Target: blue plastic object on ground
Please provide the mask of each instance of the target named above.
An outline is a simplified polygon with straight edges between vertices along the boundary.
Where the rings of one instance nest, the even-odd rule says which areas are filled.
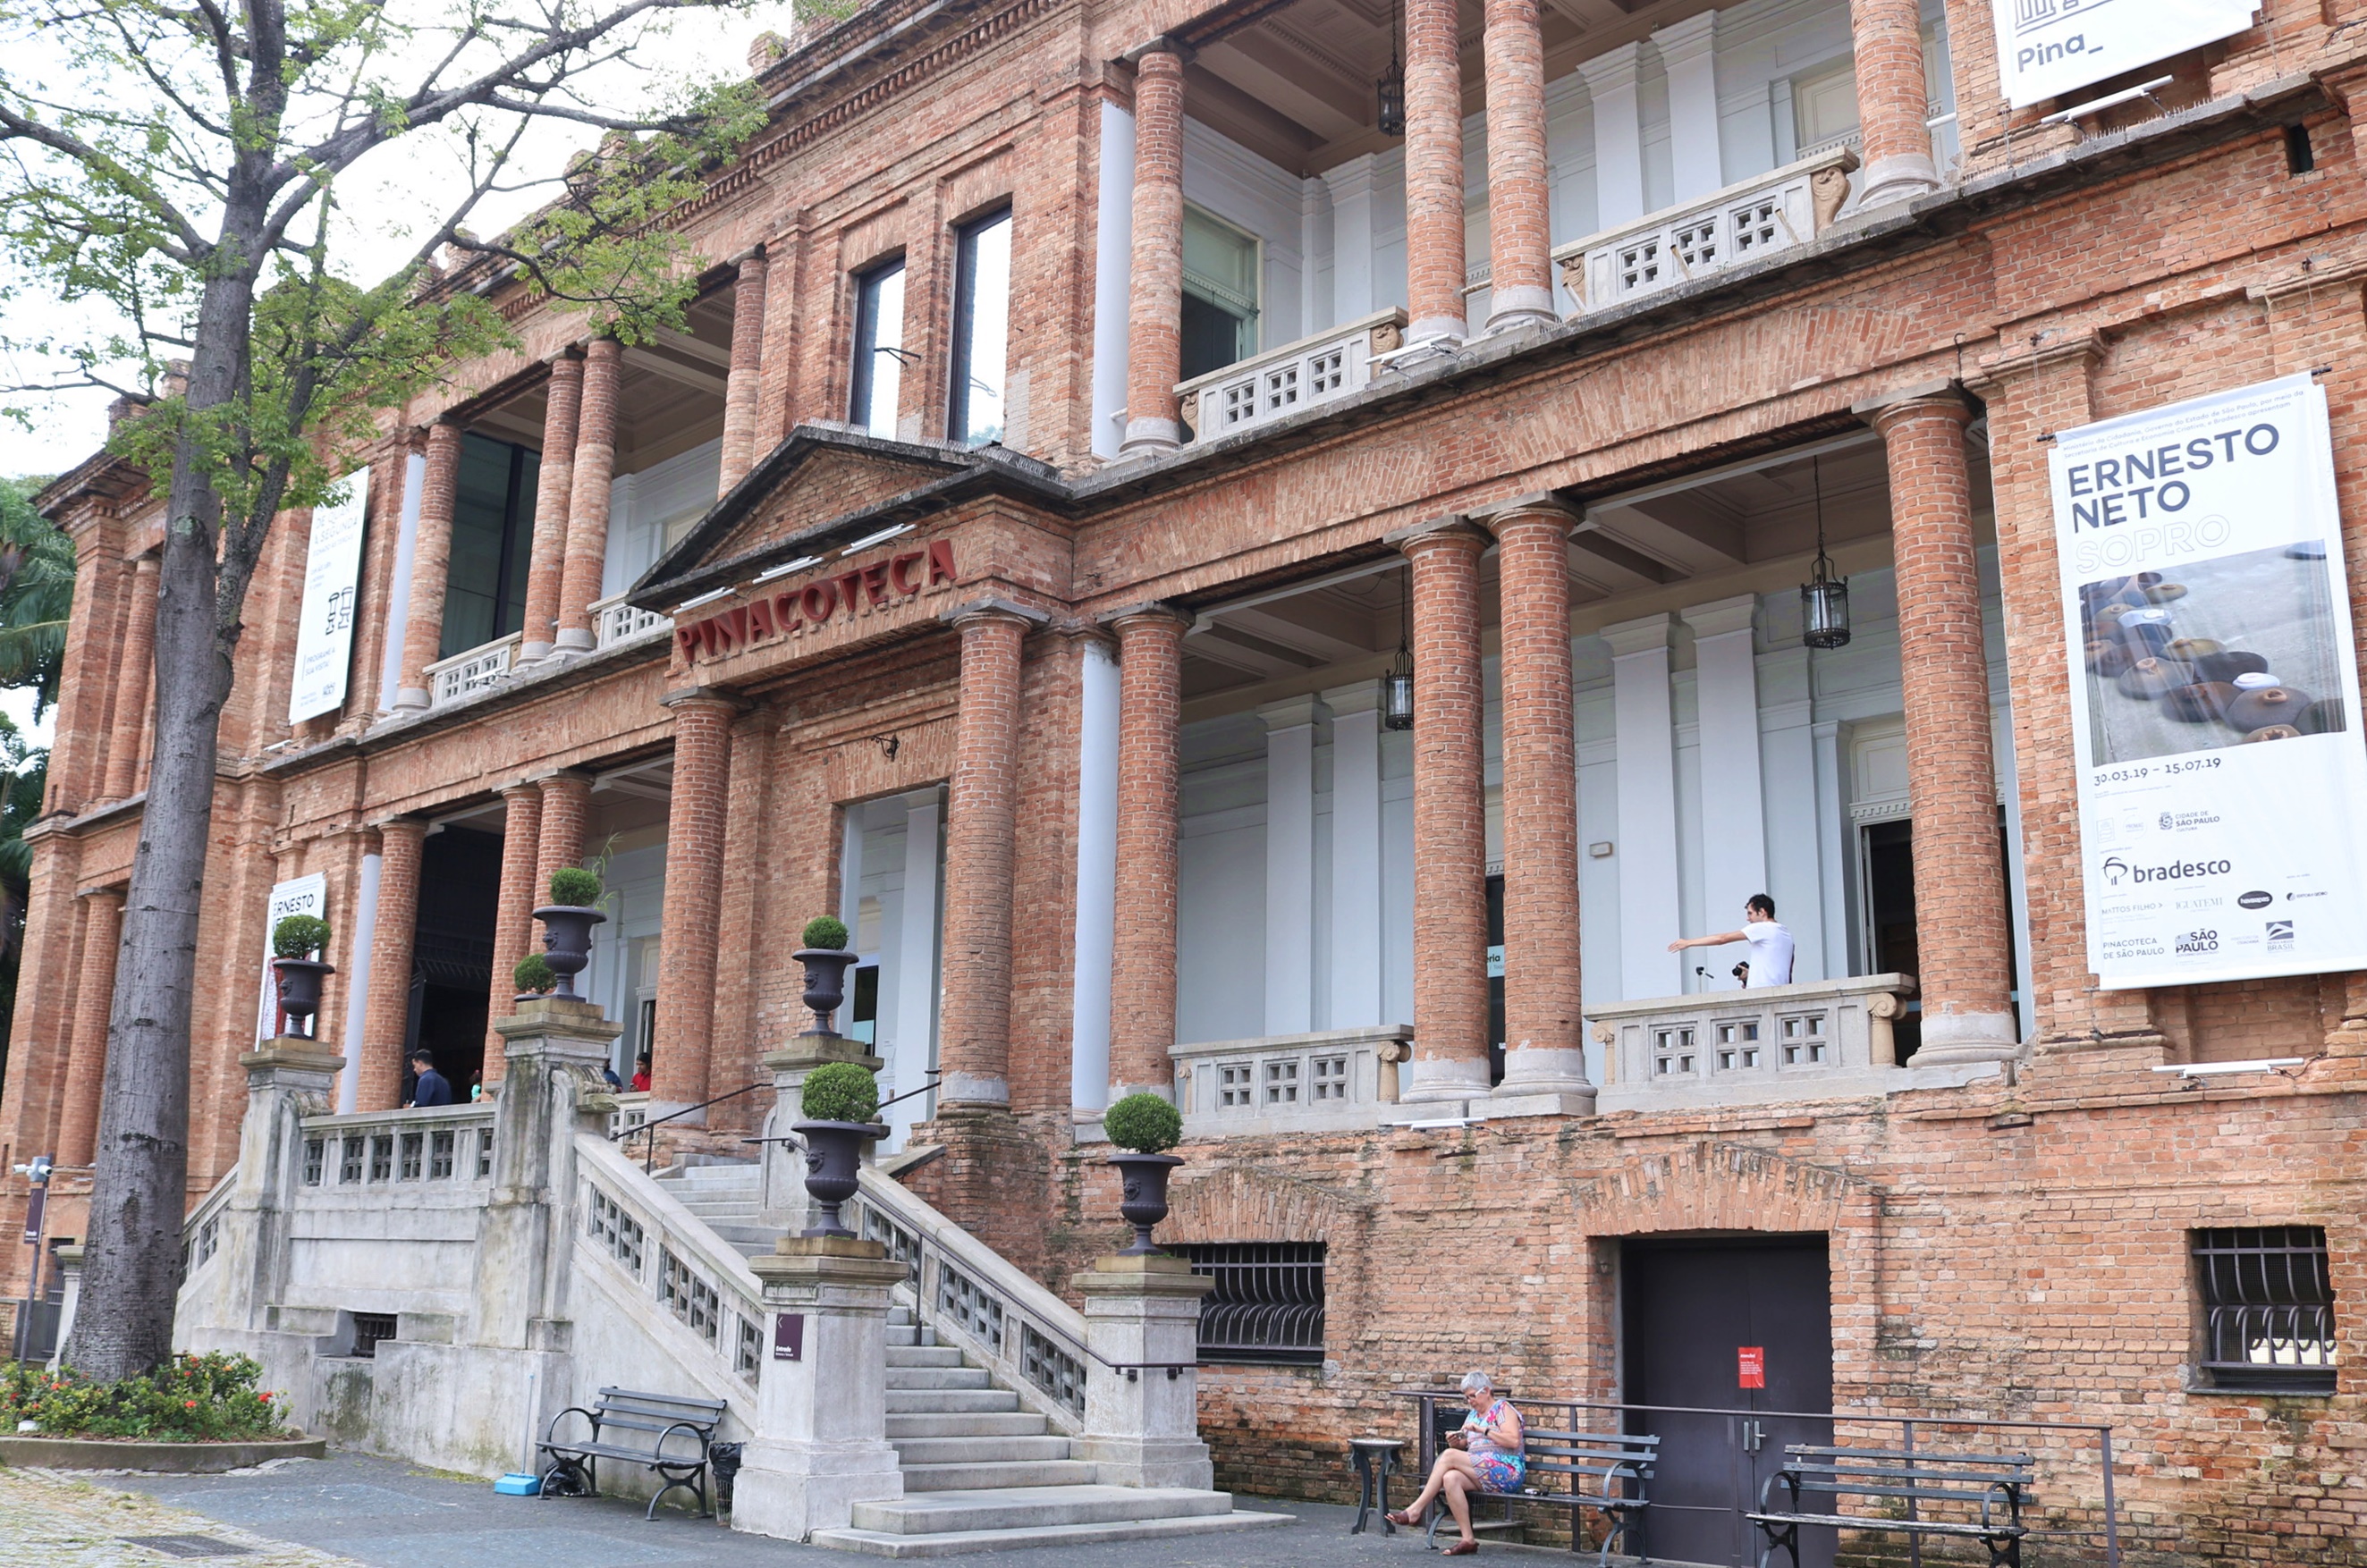
[[[494,1490],[499,1495],[514,1496],[538,1496],[541,1488],[540,1477],[533,1474],[513,1472],[503,1475],[494,1483]]]

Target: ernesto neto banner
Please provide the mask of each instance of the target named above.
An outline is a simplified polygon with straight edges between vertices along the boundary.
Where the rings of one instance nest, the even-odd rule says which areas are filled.
[[[2107,989],[2367,968],[2367,750],[2358,728],[2359,694],[2324,392],[2305,374],[2058,434],[2051,454],[2053,501],[2067,621],[2090,964]]]
[[[290,692],[289,720],[292,724],[340,708],[345,699],[368,506],[369,472],[366,468],[344,478],[345,501],[314,508],[309,541],[306,577],[298,635],[295,674]]]
[[[2010,104],[2018,108],[2040,102],[2237,34],[2249,28],[2261,0],[1993,0],[2002,85]]]

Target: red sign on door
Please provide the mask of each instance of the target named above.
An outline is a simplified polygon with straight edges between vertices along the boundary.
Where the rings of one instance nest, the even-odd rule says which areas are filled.
[[[1742,1389],[1764,1389],[1766,1385],[1765,1377],[1765,1358],[1763,1347],[1738,1347],[1738,1387]]]

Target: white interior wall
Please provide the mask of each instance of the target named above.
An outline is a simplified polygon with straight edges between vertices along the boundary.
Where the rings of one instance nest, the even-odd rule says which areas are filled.
[[[1257,236],[1262,248],[1260,346],[1277,346],[1305,334],[1301,279],[1307,263],[1302,252],[1305,190],[1299,178],[1189,117],[1184,121],[1184,199]]]
[[[600,597],[605,598],[624,592],[654,562],[663,550],[667,525],[705,512],[716,501],[720,479],[721,442],[720,436],[636,473],[617,477],[611,483],[610,516]]]
[[[627,1026],[613,1048],[612,1063],[621,1078],[630,1081],[634,1055],[648,1044],[638,1038],[641,977],[632,961],[637,942],[660,935],[665,870],[664,829],[653,826],[619,836],[611,849],[604,877],[607,920],[595,927],[590,963],[577,982],[581,992],[598,1003],[607,1017]]]

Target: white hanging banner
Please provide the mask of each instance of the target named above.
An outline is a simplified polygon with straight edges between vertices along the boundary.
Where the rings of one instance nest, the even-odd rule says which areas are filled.
[[[325,919],[326,874],[318,873],[273,885],[269,897],[261,967],[261,997],[255,1032],[257,1043],[275,1037],[278,1026],[276,973],[272,967],[272,933],[280,920],[289,915],[305,914]]]
[[[2001,85],[2011,106],[2027,107],[2237,34],[2249,28],[2262,0],[1993,0]]]
[[[2058,434],[2049,458],[2069,662],[2090,965],[2106,989],[2367,969],[2367,749],[2355,724],[2361,697],[2324,391],[2303,374]]]
[[[338,709],[345,701],[368,507],[369,471],[365,468],[339,481],[347,499],[316,507],[312,514],[289,717],[291,724]]]

